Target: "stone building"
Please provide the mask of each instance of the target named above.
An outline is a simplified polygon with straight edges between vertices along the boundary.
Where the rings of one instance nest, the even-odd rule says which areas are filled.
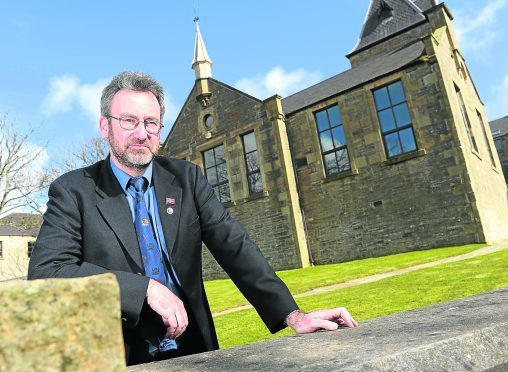
[[[452,25],[452,14],[445,4],[437,4],[431,0],[372,0],[357,44],[348,55],[352,68],[288,97],[275,96],[260,100],[211,77],[211,62],[197,24],[194,62],[196,81],[162,148],[169,156],[188,160],[201,166],[219,198],[242,223],[276,270],[338,262],[413,250],[478,242],[491,242],[508,237],[508,209],[506,188],[483,106],[459,49]],[[206,253],[203,266],[207,277],[215,276],[221,272]]]
[[[499,158],[504,175],[506,183],[508,184],[508,116],[495,120],[490,123],[491,131]]]
[[[26,213],[11,213],[0,220],[0,281],[20,277],[26,276],[29,261],[39,229],[42,223],[42,217],[38,215]]]

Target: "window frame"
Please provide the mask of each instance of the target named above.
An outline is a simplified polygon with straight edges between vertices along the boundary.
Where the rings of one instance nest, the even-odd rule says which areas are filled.
[[[464,101],[461,91],[457,84],[454,83],[454,86],[457,98],[459,104],[459,108],[461,113],[462,119],[464,125],[471,149],[477,153],[479,153],[477,143],[474,134],[471,121],[467,112],[467,108]]]
[[[326,177],[331,177],[353,171],[352,170],[351,158],[350,156],[344,124],[342,117],[342,113],[338,102],[337,102],[313,112],[314,119],[316,126],[319,146]],[[333,143],[333,131],[337,128],[341,128],[344,139],[344,144],[337,146]],[[332,140],[332,148],[328,150],[324,150],[321,133],[330,132],[330,137]],[[336,107],[337,108],[340,121],[338,125],[332,125],[330,118],[329,110]],[[335,154],[335,165],[338,172],[331,172],[327,165],[326,156],[331,154]],[[327,120],[327,128],[320,130],[318,119],[318,113],[325,112]],[[341,169],[339,161],[336,154],[340,152],[345,153],[347,157],[347,161],[348,167]]]
[[[228,203],[232,201],[231,194],[231,190],[229,184],[229,173],[227,169],[227,163],[225,150],[227,149],[223,143],[217,145],[206,150],[202,151],[203,165],[205,176],[212,187],[217,197],[221,203]],[[216,148],[223,147],[224,155],[223,162],[218,163],[216,155]],[[214,163],[211,167],[207,167],[206,160],[206,153],[211,151],[213,152],[213,159]],[[217,168],[222,165],[224,165],[226,173],[225,180],[221,181],[218,173]],[[209,176],[209,172],[212,168],[217,172],[215,173],[217,182],[215,183],[210,182]],[[229,197],[223,198],[220,186],[224,186],[222,185],[226,185],[229,193]]]
[[[381,136],[383,143],[386,159],[393,159],[413,153],[417,153],[419,151],[419,147],[411,114],[405,88],[401,78],[376,87],[371,90],[379,126]],[[404,151],[403,142],[401,138],[400,133],[408,129],[411,129],[412,139],[416,148],[406,151]],[[406,124],[399,126],[397,122],[397,117],[395,114],[394,108],[402,106],[405,105],[408,114],[409,122]],[[393,118],[394,128],[385,131],[383,128],[383,122],[380,113],[388,110],[390,110]],[[401,152],[394,155],[390,155],[390,150],[387,141],[387,137],[392,135],[397,133],[397,139]],[[403,100],[394,104],[389,88],[389,87],[399,83],[400,83],[403,95]],[[384,89],[385,88],[388,99],[388,106],[379,108],[375,93]]]
[[[263,181],[261,175],[261,167],[259,156],[259,152],[257,144],[257,138],[254,130],[246,133],[241,136],[245,166],[246,168],[247,181],[249,193],[249,195],[257,195],[263,193]],[[254,136],[255,150],[247,152],[245,141],[245,137],[252,134]],[[257,160],[257,168],[253,170],[249,170],[249,165],[247,161],[248,155],[252,154],[254,153]],[[253,190],[253,186],[251,182],[251,176],[256,175],[258,173],[261,187],[260,191]]]

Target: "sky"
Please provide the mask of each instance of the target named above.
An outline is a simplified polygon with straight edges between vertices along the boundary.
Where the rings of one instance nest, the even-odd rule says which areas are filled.
[[[47,146],[41,158],[45,164],[59,163],[73,148],[99,135],[98,124],[100,95],[103,88],[114,75],[125,70],[148,72],[165,87],[167,111],[162,139],[163,141],[194,84],[194,72],[191,68],[195,35],[194,16],[199,16],[199,24],[209,55],[213,62],[212,73],[214,78],[263,99],[277,93],[283,97],[351,68],[345,55],[352,50],[360,34],[370,0],[323,0],[317,1],[291,0],[245,0],[241,1],[207,0],[113,0],[107,1],[20,0],[0,2],[0,117],[5,116],[22,132],[33,131],[31,142],[36,147]],[[491,120],[508,115],[508,24],[508,0],[448,0],[447,4],[455,18],[454,23],[463,55]]]

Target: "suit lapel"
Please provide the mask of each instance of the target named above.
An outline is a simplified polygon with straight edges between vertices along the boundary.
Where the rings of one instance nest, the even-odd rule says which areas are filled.
[[[175,242],[178,231],[178,227],[180,219],[182,196],[182,188],[172,185],[175,177],[168,171],[156,162],[154,160],[153,165],[153,179],[155,190],[158,208],[165,240],[167,250],[170,255],[172,264],[174,261],[176,250]]]
[[[102,216],[121,242],[126,251],[138,267],[139,272],[144,273],[144,268],[134,226],[130,209],[123,190],[119,184],[111,169],[109,156],[103,163],[97,184],[96,191],[99,196],[97,207]]]

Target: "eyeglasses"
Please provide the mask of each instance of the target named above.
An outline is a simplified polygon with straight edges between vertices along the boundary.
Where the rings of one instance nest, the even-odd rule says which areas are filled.
[[[141,121],[144,125],[145,129],[147,133],[155,135],[159,134],[161,130],[164,126],[160,121],[156,120],[140,120],[136,118],[130,117],[120,118],[109,115],[106,117],[118,120],[121,128],[125,130],[131,131],[136,129]]]

